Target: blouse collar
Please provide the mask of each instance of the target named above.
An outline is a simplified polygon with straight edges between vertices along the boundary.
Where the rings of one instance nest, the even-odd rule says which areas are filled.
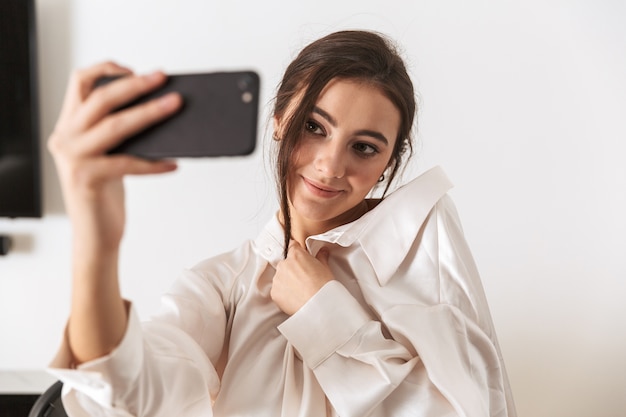
[[[396,190],[382,200],[377,206],[355,221],[335,228],[321,234],[308,237],[306,241],[307,248],[314,256],[320,248],[329,242],[346,248],[358,243],[372,264],[381,285],[385,285],[405,258],[419,231],[434,205],[452,188],[452,184],[442,169],[438,166],[430,169]],[[261,255],[269,262],[274,265],[282,259],[283,249],[283,228],[275,215],[256,241]]]

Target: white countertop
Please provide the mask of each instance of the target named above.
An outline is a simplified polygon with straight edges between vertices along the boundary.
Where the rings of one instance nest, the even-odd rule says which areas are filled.
[[[0,395],[9,394],[41,394],[57,380],[54,377],[42,370],[0,370]]]

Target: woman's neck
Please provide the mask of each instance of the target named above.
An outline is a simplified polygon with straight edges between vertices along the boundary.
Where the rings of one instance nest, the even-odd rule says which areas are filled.
[[[321,234],[339,226],[349,223],[359,218],[378,204],[380,200],[369,200],[365,199],[356,206],[337,217],[331,219],[320,221],[314,221],[297,215],[297,214],[290,205],[291,213],[291,238],[296,241],[304,248],[306,239],[311,236]],[[281,211],[279,214],[279,220],[284,227],[284,217]]]

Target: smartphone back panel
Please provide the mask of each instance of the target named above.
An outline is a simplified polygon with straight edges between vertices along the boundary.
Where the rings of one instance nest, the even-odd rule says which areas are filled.
[[[256,145],[260,80],[258,74],[253,71],[240,71],[177,75],[170,75],[164,87],[143,97],[131,105],[151,99],[172,91],[180,92],[184,102],[183,108],[172,117],[130,138],[110,151],[110,153],[125,153],[149,159],[170,158],[186,158],[248,155],[254,151]]]

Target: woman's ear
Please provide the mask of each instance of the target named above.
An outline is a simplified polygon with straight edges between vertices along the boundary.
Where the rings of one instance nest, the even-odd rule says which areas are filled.
[[[276,114],[273,118],[273,127],[274,133],[273,131],[272,138],[277,141],[278,141],[282,139],[282,126],[280,122],[280,120]]]
[[[397,159],[397,157],[393,155],[390,158],[388,163],[383,173],[384,173],[390,170],[395,163],[396,165]]]

